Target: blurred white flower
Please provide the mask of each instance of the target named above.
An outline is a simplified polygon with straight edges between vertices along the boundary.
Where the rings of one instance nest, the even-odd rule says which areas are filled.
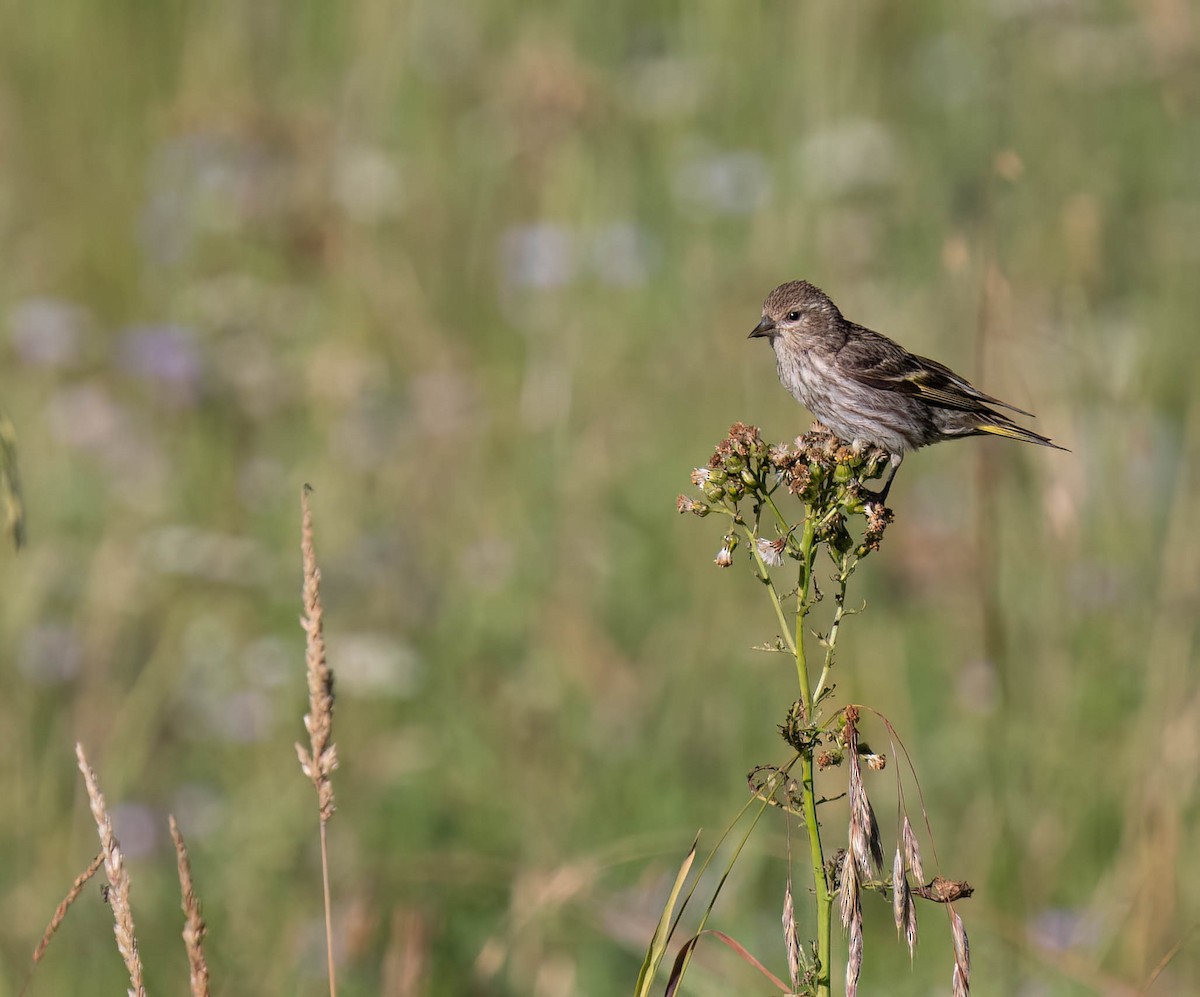
[[[340,690],[352,695],[408,698],[416,692],[419,673],[419,660],[413,648],[390,634],[379,632],[357,632],[329,638],[329,656]]]
[[[97,450],[114,441],[122,431],[127,421],[125,412],[113,401],[106,388],[94,383],[83,383],[59,389],[48,400],[46,406],[46,418],[52,436],[58,441],[83,450]]]
[[[400,170],[394,158],[381,150],[366,146],[352,146],[339,149],[334,162],[332,182],[332,197],[354,221],[362,223],[372,223],[396,218],[402,211],[406,200]]]
[[[262,545],[249,538],[209,531],[186,525],[168,525],[146,533],[139,545],[140,554],[151,568],[164,574],[189,576],[229,584],[254,586],[265,581],[268,558]]]
[[[87,312],[81,307],[62,300],[47,298],[31,298],[16,303],[9,311],[8,318],[13,346],[17,355],[23,362],[45,366],[62,366],[74,362],[79,356],[81,341],[85,336],[89,323]]]
[[[545,290],[563,286],[572,280],[576,274],[578,250],[574,233],[563,226],[549,223],[537,223],[531,225],[511,227],[502,234],[500,247],[501,269],[505,283],[512,287]]]
[[[845,119],[812,133],[798,144],[795,155],[795,161],[807,193],[820,196],[833,196],[890,185],[896,181],[900,172],[899,150],[891,132],[880,122],[864,119]]]
[[[742,215],[751,213],[769,201],[772,193],[771,177],[764,156],[752,150],[713,151],[700,150],[687,157],[675,172],[672,183],[674,195],[684,210],[716,215]]]
[[[603,226],[591,237],[588,255],[591,269],[602,283],[618,286],[632,286],[644,284],[650,276],[659,256],[657,247],[649,235],[641,226],[629,221],[620,221]]]
[[[690,116],[698,109],[710,89],[711,74],[702,60],[673,56],[663,56],[640,60],[629,68],[628,109],[633,115],[650,120],[670,120]]]
[[[212,733],[224,740],[234,743],[249,743],[263,741],[271,735],[274,729],[277,712],[277,697],[260,690],[240,690],[209,703],[210,709],[207,717]]]

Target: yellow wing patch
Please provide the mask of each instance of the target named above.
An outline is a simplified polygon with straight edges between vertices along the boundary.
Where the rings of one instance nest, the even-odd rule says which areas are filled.
[[[1038,439],[1037,435],[1028,431],[992,424],[985,424],[975,427],[978,431],[1003,437],[1023,441],[1030,441],[1034,439]]]

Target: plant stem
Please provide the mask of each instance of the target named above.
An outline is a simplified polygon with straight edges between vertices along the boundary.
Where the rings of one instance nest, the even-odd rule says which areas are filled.
[[[830,997],[830,981],[832,895],[827,878],[815,798],[813,745],[801,750],[801,794],[804,819],[809,839],[817,918],[817,953],[820,965],[816,982],[817,997]],[[815,723],[813,712],[814,695],[809,681],[803,629],[810,602],[811,582],[816,550],[813,511],[808,507],[801,539],[801,570],[796,604],[795,649],[797,671],[806,724]]]
[[[805,710],[807,722],[812,722],[813,695],[809,681],[804,640],[804,621],[809,608],[812,572],[816,552],[814,547],[815,529],[810,508],[806,508],[806,515],[801,540],[801,565],[797,596],[794,647],[801,698]]]
[[[333,932],[327,839],[327,821],[323,816],[320,821],[320,841],[326,939],[328,979],[330,997],[336,997],[337,992],[333,940]]]
[[[837,579],[838,588],[835,597],[835,613],[826,642],[826,652],[822,671],[814,692],[814,702],[818,701],[828,682],[834,659],[836,643],[842,621],[846,613],[845,606],[845,599],[849,576],[853,571],[854,563],[848,560],[848,555],[843,555],[839,565],[840,570]]]
[[[781,636],[791,652],[796,654],[796,648],[791,635],[780,597],[771,577],[769,570],[758,549],[754,532],[747,524],[741,523],[748,547],[751,551],[759,570],[760,577],[767,588],[781,628]]]
[[[809,839],[816,902],[817,924],[817,952],[820,965],[816,981],[818,997],[830,997],[831,928],[833,899],[826,876],[819,823],[817,817],[813,773],[813,755],[811,747],[801,753],[801,791],[805,822]]]

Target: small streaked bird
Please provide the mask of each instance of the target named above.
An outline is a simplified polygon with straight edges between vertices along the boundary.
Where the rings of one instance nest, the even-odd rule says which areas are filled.
[[[808,281],[792,281],[776,287],[765,299],[761,320],[749,336],[768,339],[775,353],[780,381],[820,422],[849,444],[879,446],[890,454],[891,471],[877,500],[884,502],[905,453],[940,441],[978,435],[993,435],[1064,450],[1048,438],[1023,427],[996,409],[1001,408],[1032,418],[1031,414],[983,393],[944,365],[912,354],[886,336],[846,320],[828,295]]]

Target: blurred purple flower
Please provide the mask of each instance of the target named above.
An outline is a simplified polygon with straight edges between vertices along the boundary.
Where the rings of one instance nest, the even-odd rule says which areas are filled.
[[[177,817],[180,826],[189,841],[202,840],[212,835],[225,826],[227,807],[223,796],[214,787],[201,783],[185,783],[176,790],[170,809]]]
[[[1064,908],[1047,908],[1032,916],[1027,929],[1030,940],[1039,948],[1055,951],[1092,948],[1100,939],[1100,927],[1094,914],[1085,910]]]
[[[14,349],[22,362],[44,366],[61,366],[76,361],[88,320],[86,311],[82,308],[65,301],[47,298],[31,298],[17,303],[10,309],[8,317]]]
[[[187,403],[193,401],[197,392],[202,371],[201,357],[192,330],[182,326],[165,324],[131,328],[122,335],[118,352],[120,365],[128,372],[144,380],[157,384],[168,392],[167,397],[174,401]]]
[[[159,828],[163,818],[147,804],[133,801],[125,801],[109,806],[114,830],[126,857],[137,857],[152,853],[157,847],[160,835]]]

